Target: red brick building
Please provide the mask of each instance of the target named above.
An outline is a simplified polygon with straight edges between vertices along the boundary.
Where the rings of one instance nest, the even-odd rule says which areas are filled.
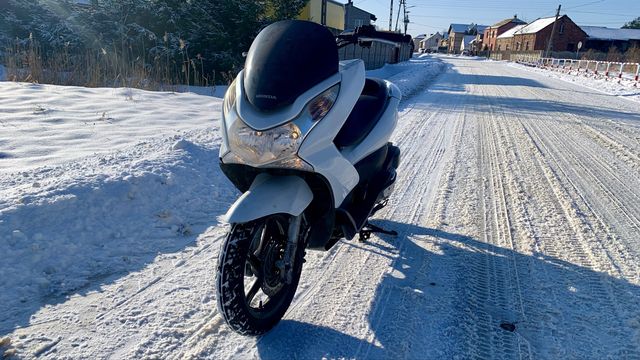
[[[526,24],[521,24],[515,26],[501,34],[496,38],[494,49],[493,51],[510,51],[515,49],[514,42],[514,34],[519,30],[526,26]]]
[[[483,50],[493,51],[497,50],[497,46],[496,42],[498,37],[507,31],[518,25],[526,24],[527,23],[517,18],[517,15],[512,18],[503,20],[485,29],[482,44],[483,42]]]
[[[513,38],[513,46],[511,50],[516,52],[537,51],[545,51],[551,36],[555,17],[547,17],[538,19],[515,32]],[[566,15],[564,15],[558,18],[553,36],[552,47],[551,51],[576,51],[578,42],[586,40],[587,34]]]

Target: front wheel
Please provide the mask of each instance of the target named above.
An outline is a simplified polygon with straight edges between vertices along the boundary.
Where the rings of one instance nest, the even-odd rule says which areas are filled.
[[[299,241],[294,254],[290,280],[286,281],[287,276],[283,275],[286,249],[288,240],[289,217],[274,215],[251,222],[233,225],[221,249],[217,270],[217,307],[228,325],[235,331],[244,335],[262,335],[275,326],[284,315],[290,304],[295,293],[300,277],[304,254],[304,241]],[[304,233],[303,228],[299,232],[301,238]]]

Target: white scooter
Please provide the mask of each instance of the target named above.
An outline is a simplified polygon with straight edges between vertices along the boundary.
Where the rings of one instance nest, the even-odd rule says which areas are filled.
[[[226,93],[223,104],[222,143],[220,150],[220,166],[224,173],[243,194],[223,217],[232,227],[220,251],[217,271],[217,305],[227,324],[236,332],[247,335],[261,335],[275,326],[289,307],[299,281],[306,248],[327,250],[342,238],[352,239],[357,233],[364,240],[374,232],[393,234],[368,223],[368,218],[386,205],[394,184],[401,151],[388,141],[397,123],[397,107],[401,97],[400,89],[388,81],[366,78],[362,60],[339,61],[336,40],[325,27],[307,21],[281,21],[264,28],[253,42],[247,56],[244,70],[240,72]]]

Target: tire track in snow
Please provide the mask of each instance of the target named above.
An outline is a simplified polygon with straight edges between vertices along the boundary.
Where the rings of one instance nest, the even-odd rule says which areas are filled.
[[[618,304],[624,304],[637,303],[638,299],[631,297],[623,291],[616,291],[608,281],[588,271],[580,271],[581,275],[579,279],[587,282],[587,287],[597,301],[606,301],[598,307],[603,309],[608,308],[608,312],[603,317],[605,325],[608,319],[614,319],[609,324],[624,323],[630,314],[621,313]],[[588,269],[603,264],[603,259],[598,259],[586,247],[587,242],[582,235],[577,243],[573,241],[574,236],[561,236],[562,239],[568,238],[568,243],[543,237],[544,253],[559,258],[564,258],[568,254],[572,254],[569,259],[579,259],[579,263]],[[532,142],[532,148],[537,148],[535,162],[540,170],[544,173],[548,183],[556,195],[555,203],[558,209],[557,213],[564,213],[566,219],[559,223],[577,224],[581,222],[571,204],[561,205],[560,200],[568,194],[554,181],[553,173],[542,161],[544,154],[553,157],[552,153],[542,151],[537,143],[541,142],[533,138],[515,139],[512,143],[520,145]],[[544,119],[536,119],[535,124],[545,123],[549,124],[556,119],[551,118],[547,120],[545,115]],[[526,129],[525,120],[520,120],[527,135],[531,137],[531,132]],[[632,347],[624,350],[629,354],[637,353],[637,350]],[[536,193],[536,197],[548,196],[548,192]],[[574,228],[574,233],[583,234],[580,228]],[[547,133],[557,134],[557,130],[547,129]],[[583,323],[583,328],[588,329],[590,324]],[[604,260],[605,264],[614,260],[610,258]],[[535,175],[529,175],[528,178],[535,178]],[[527,126],[533,125],[526,121]],[[540,189],[533,185],[533,189]],[[553,356],[562,356],[558,354]]]

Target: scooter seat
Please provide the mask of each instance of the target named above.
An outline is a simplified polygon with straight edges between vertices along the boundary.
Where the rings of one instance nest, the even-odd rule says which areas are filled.
[[[361,94],[345,123],[338,133],[334,140],[334,144],[340,149],[357,144],[365,138],[375,126],[383,114],[388,98],[387,88],[383,80],[371,78],[367,78]]]

